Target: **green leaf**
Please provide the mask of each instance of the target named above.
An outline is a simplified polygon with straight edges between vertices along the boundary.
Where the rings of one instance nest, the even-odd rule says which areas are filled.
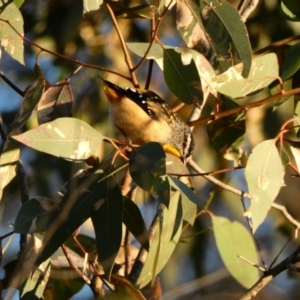
[[[299,22],[300,20],[299,4],[297,1],[293,0],[287,0],[285,1],[281,1],[280,8],[280,9],[285,16],[287,20],[289,20],[295,22]]]
[[[141,147],[133,149],[130,159],[129,166],[130,173],[133,179],[139,186],[148,191],[153,187],[157,178],[166,174],[165,158],[166,156],[164,151],[162,147],[159,143],[152,142],[141,146]]]
[[[259,261],[254,240],[248,230],[241,224],[235,221],[233,222],[223,217],[211,215],[213,226],[213,230],[220,255],[226,267],[232,276],[243,286],[248,289],[257,281],[259,280],[260,276],[258,269],[241,258],[246,259],[255,265],[259,265]]]
[[[143,218],[140,210],[136,204],[129,198],[125,196],[123,196],[124,205],[123,222],[126,226],[128,229],[142,246],[147,250],[149,250],[150,244],[149,246],[149,241],[148,232]]]
[[[274,111],[282,104],[288,101],[294,102],[295,96],[296,95],[290,95],[288,96],[284,96],[278,99],[273,102],[273,111]],[[271,84],[270,89],[271,95],[274,95],[281,92],[282,88],[282,84],[280,83],[275,82]],[[293,82],[292,78],[288,79],[289,80],[284,81],[283,86],[284,91],[288,91],[292,89]],[[273,84],[276,83],[276,85]]]
[[[300,42],[299,42],[290,47],[286,54],[285,60],[284,60],[282,68],[282,76],[281,76],[283,80],[286,80],[291,77],[299,70],[300,66]]]
[[[1,202],[2,194],[4,189],[11,181],[16,175],[16,170],[17,164],[19,160],[20,154],[20,147],[16,144],[17,143],[9,138],[8,138],[5,143],[4,149],[0,157],[0,200]]]
[[[141,5],[133,7],[127,7],[123,5],[121,9],[116,11],[114,9],[115,14],[118,18],[131,19],[135,18],[148,19],[153,19],[154,16],[156,11],[156,7],[152,5],[150,5],[144,4],[146,5]],[[120,2],[119,5],[121,5]]]
[[[90,12],[88,11],[98,10],[102,4],[103,2],[103,0],[84,0],[83,3],[83,14]]]
[[[202,53],[206,54],[210,46],[209,41],[204,33],[203,24],[201,16],[201,11],[199,5],[199,3],[193,0],[187,0],[185,1],[180,1],[176,2],[176,27],[183,40],[184,40],[188,48],[194,49]]]
[[[22,134],[13,136],[14,139],[36,150],[50,154],[55,156],[77,161],[86,159],[94,153],[102,141],[102,135],[99,133],[85,122],[74,118],[60,118],[51,122],[41,125]]]
[[[38,78],[26,91],[22,104],[21,108],[12,125],[10,126],[15,129],[23,127],[31,115],[40,100],[45,89],[45,81],[42,77],[38,77]]]
[[[28,201],[22,206],[18,212],[14,225],[14,233],[21,233],[26,234],[28,233],[45,231],[57,213],[58,212],[51,213],[55,210],[56,206],[55,202],[49,199],[42,197],[36,197]]]
[[[199,200],[193,190],[190,188],[178,178],[171,176],[169,178],[171,187],[177,191],[181,192],[180,193],[181,200],[183,212],[183,219],[193,225],[194,223],[197,211],[197,205],[199,205]]]
[[[240,15],[236,9],[230,4],[224,0],[213,0],[206,4],[209,2],[202,1],[207,5],[202,9],[202,13],[205,9],[207,13],[207,18],[203,19],[203,24],[207,30],[207,23],[209,21],[211,30],[208,31],[208,33],[214,42],[219,45],[226,43],[226,37],[224,38],[224,34],[222,34],[222,31],[217,31],[218,22],[221,22],[224,27],[224,29],[230,37],[230,43],[228,43],[228,54],[231,54],[231,42],[234,47],[239,57],[243,63],[243,67],[242,76],[246,77],[249,75],[252,57],[252,53],[249,39],[247,30],[244,23],[241,19]],[[213,13],[217,16],[219,20],[213,19]],[[219,37],[216,40],[216,35]],[[218,51],[216,54],[219,55]]]
[[[251,205],[248,211],[252,219],[253,229],[254,233],[264,220],[283,183],[283,179],[284,173],[279,154],[275,145],[276,140],[266,140],[255,147],[249,157],[247,165],[245,169],[245,177],[248,184],[248,189],[253,198],[251,200]]]
[[[160,272],[168,261],[174,250],[179,240],[181,234],[182,222],[182,206],[180,202],[180,193],[176,191],[171,198],[169,208],[164,207],[161,213],[160,218],[160,225],[158,225],[153,239],[147,259],[140,275],[137,282],[140,289],[147,285],[150,281],[154,279],[156,275]]]
[[[17,8],[20,8],[24,2],[24,0],[15,0],[13,1]]]
[[[27,279],[22,286],[20,290],[21,300],[25,300],[42,299],[45,289],[46,289],[50,273],[51,268],[50,259],[49,259],[44,262],[37,268],[35,270]]]
[[[60,81],[53,86],[48,88],[43,94],[39,102],[37,107],[37,111],[38,121],[39,125],[49,122],[61,117],[72,117],[71,110],[72,109],[73,97],[72,91],[70,85],[70,79]]]
[[[106,195],[107,180],[103,180],[104,174],[88,174],[86,176],[78,175],[71,180],[68,184],[69,188],[67,192],[62,199],[58,207],[59,214],[58,212],[51,225],[47,231],[43,240],[43,245],[36,263],[37,266],[42,262],[50,257],[60,246],[63,243],[71,236],[73,232],[87,220],[91,215],[91,209],[96,203]]]
[[[241,76],[242,64],[239,64],[229,69],[224,73],[211,78],[211,86],[217,91],[232,98],[240,98],[244,97],[249,94],[266,87],[278,77],[278,66],[277,57],[274,53],[270,53],[265,55],[259,56],[252,60],[250,75],[246,79]]]
[[[225,158],[234,161],[236,166],[242,153],[242,146],[246,129],[245,120],[245,112],[241,112],[230,116],[212,121],[207,125],[207,129],[208,135],[212,144],[213,148]],[[240,106],[233,101],[225,98],[222,106],[221,110],[231,109]]]
[[[24,65],[24,48],[22,36],[24,36],[23,23],[23,18],[21,13],[15,3],[11,3],[5,7],[4,11],[1,12],[0,17],[1,19],[6,20],[14,27],[19,34],[16,33],[9,24],[3,21],[0,21],[0,44],[13,59],[17,60],[20,64]]]
[[[162,71],[163,69],[163,60],[164,52],[162,47],[158,44],[154,43],[150,49],[150,50],[146,58],[147,59],[151,59],[155,60],[155,61]],[[126,43],[127,46],[132,52],[142,58],[148,49],[150,43]],[[175,48],[170,46],[164,45],[164,49],[170,49]]]
[[[171,92],[184,102],[188,104],[197,103],[199,102],[201,105],[202,99],[202,92],[201,88],[200,79],[197,68],[194,61],[189,53],[182,49],[178,48],[174,49],[164,49],[164,59],[163,63],[164,75],[165,80]]]
[[[114,262],[120,248],[122,239],[122,231],[123,209],[123,200],[121,192],[119,187],[115,182],[114,178],[109,178],[107,188],[107,197],[105,202],[99,208],[92,211],[91,217],[95,231],[96,238],[96,242],[98,257],[105,274],[109,280]]]

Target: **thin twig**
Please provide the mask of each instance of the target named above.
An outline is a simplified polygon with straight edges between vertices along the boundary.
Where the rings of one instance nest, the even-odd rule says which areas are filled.
[[[239,190],[228,185],[219,180],[214,177],[210,175],[203,175],[204,178],[216,185],[239,196],[244,195],[244,197],[251,199],[253,197],[247,193],[245,193],[241,190]],[[199,167],[191,158],[188,162],[188,165],[197,172],[200,173],[207,173]]]
[[[6,77],[2,71],[0,71],[0,76],[3,80],[5,82],[16,92],[23,97],[24,97],[25,93],[25,92],[21,90],[12,82]]]
[[[297,230],[300,229],[300,223],[297,221],[290,215],[285,206],[284,206],[276,203],[272,203],[272,208],[276,209],[282,212],[282,213],[289,222],[293,224],[296,228]]]
[[[260,290],[266,286],[272,279],[282,272],[288,269],[291,269],[291,266],[296,264],[296,263],[300,261],[300,246],[298,246],[298,247],[293,254],[289,256],[273,268],[266,270],[263,275],[244,295],[243,295],[238,299],[241,300],[249,300],[254,298]]]
[[[86,284],[90,285],[91,283],[90,279],[81,272],[78,268],[73,262],[68,252],[67,247],[63,244],[62,243],[61,247],[68,262],[71,268],[73,268],[76,273],[84,280]]]
[[[139,87],[138,81],[136,77],[136,75],[134,71],[131,59],[129,54],[128,49],[122,35],[116,19],[114,13],[112,9],[108,3],[105,3],[111,18],[115,28],[121,44],[121,46],[123,50],[125,61],[128,67],[134,87]]]
[[[16,28],[7,20],[0,18],[0,21],[7,23],[18,36],[23,40],[28,43],[44,52],[48,53],[54,56],[68,61],[79,65],[93,69],[95,69],[117,75],[129,81],[131,81],[131,77],[129,77],[112,70],[98,66],[90,64],[84,63],[78,60],[74,59],[71,58],[58,53],[47,49],[41,46],[20,34]]]
[[[259,101],[247,104],[227,110],[216,113],[199,119],[195,121],[189,122],[188,124],[190,127],[193,126],[205,123],[205,124],[211,121],[219,119],[245,111],[250,109],[251,108],[263,106],[274,101],[279,98],[286,96],[294,95],[295,94],[300,93],[300,88],[296,88],[288,91],[281,91],[281,92],[269,97]]]

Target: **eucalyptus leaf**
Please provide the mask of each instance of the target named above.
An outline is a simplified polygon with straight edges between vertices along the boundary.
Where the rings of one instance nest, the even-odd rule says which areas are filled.
[[[22,134],[13,136],[14,139],[36,150],[59,157],[77,161],[84,160],[90,157],[96,150],[102,141],[103,136],[89,125],[83,121],[73,118],[60,118],[51,122],[43,124]]]
[[[252,196],[250,209],[249,207],[247,214],[252,218],[253,230],[255,232],[265,219],[272,204],[280,190],[283,183],[283,179],[284,173],[280,157],[275,144],[276,140],[267,140],[255,146],[249,157],[247,165],[245,169],[245,177],[248,184],[249,192]]]
[[[231,221],[223,217],[212,215],[213,230],[220,255],[226,267],[232,276],[243,286],[248,289],[256,282],[258,281],[260,277],[259,270],[252,265],[259,265],[259,261],[256,249],[256,245],[252,235],[243,225],[235,221]],[[243,259],[247,259],[251,264]]]

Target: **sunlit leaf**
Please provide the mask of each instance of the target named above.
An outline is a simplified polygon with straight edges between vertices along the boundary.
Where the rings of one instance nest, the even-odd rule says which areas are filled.
[[[98,10],[100,7],[101,4],[102,6],[103,0],[84,0],[83,3],[83,12],[84,14],[90,12],[88,11]]]
[[[92,211],[91,217],[95,231],[96,239],[96,243],[98,255],[98,260],[99,260],[108,279],[110,278],[111,273],[114,262],[119,250],[121,244],[122,238],[123,205],[123,200],[122,195],[120,189],[113,178],[108,179],[107,193],[107,197],[104,203],[98,208]]]
[[[162,48],[159,44],[155,43],[154,43],[150,49],[150,50],[146,58],[147,59],[153,59],[157,63],[159,67],[163,70],[163,60],[164,52]],[[143,57],[147,50],[148,50],[149,44],[150,43],[137,43],[131,42],[133,43],[126,43],[126,44],[131,51],[140,57]],[[175,48],[170,46],[164,45],[164,48],[166,49]]]
[[[36,107],[41,98],[42,94],[44,93],[45,87],[45,81],[42,77],[38,77],[38,78],[31,86],[30,85],[26,91],[20,110],[17,115],[11,127],[15,129],[23,127],[29,118]]]
[[[23,16],[18,8],[15,3],[11,3],[5,7],[4,11],[1,12],[0,17],[1,19],[9,21],[9,23],[2,21],[0,21],[0,43],[1,45],[11,57],[18,61],[20,64],[24,65],[24,48],[22,36],[24,35],[23,22]],[[16,33],[9,24],[10,23],[16,30],[19,34]]]
[[[51,268],[50,259],[49,259],[45,261],[35,269],[35,271],[31,274],[30,275],[22,286],[20,290],[20,294],[21,298],[20,299],[24,300],[41,299],[47,286]]]
[[[211,22],[214,13],[217,16],[224,27],[224,29],[230,37],[230,46],[232,42],[232,46],[236,49],[237,54],[239,58],[243,63],[243,68],[241,73],[243,77],[247,77],[249,75],[252,57],[252,53],[249,39],[247,31],[244,23],[241,19],[240,15],[236,9],[230,4],[224,0],[213,0],[208,3],[204,1],[206,5],[203,10],[206,10],[207,14],[207,18],[203,18],[203,23],[207,31],[208,30],[207,26],[207,22],[210,22],[210,28],[213,29],[208,31],[208,32],[215,44],[219,45],[227,42],[221,36],[215,41],[215,36],[223,32],[217,32],[217,20],[213,25]],[[231,46],[228,49],[228,55],[232,51]],[[216,26],[214,31],[212,25]],[[219,55],[218,51],[216,54]]]
[[[13,1],[17,8],[20,8],[24,2],[24,0],[15,0]]]
[[[38,104],[37,109],[38,122],[40,125],[54,120],[58,118],[65,117],[70,117],[72,116],[71,112],[73,100],[73,96],[72,91],[70,85],[70,80],[68,79],[57,83],[53,86],[48,88],[43,94]]]
[[[245,171],[245,175],[248,185],[249,192],[252,196],[251,205],[248,211],[252,220],[254,233],[264,220],[283,183],[283,169],[279,155],[275,144],[275,140],[266,140],[255,147],[250,155]]]
[[[176,1],[176,26],[182,38],[185,42],[188,47],[196,50],[202,53],[207,54],[209,47],[210,49],[210,44],[205,34],[201,16],[201,11],[198,2],[193,0],[188,0],[184,1]]]
[[[180,202],[180,193],[176,192],[170,200],[169,208],[164,208],[161,213],[162,213],[161,220],[160,219],[161,224],[158,224],[153,240],[151,244],[149,253],[147,259],[137,282],[140,288],[144,287],[146,285],[155,278],[155,277],[163,268],[168,261],[176,246],[179,240],[181,232],[182,222],[182,206]]]
[[[148,232],[143,218],[140,210],[138,207],[130,198],[123,196],[124,206],[123,221],[126,226],[128,229],[134,236],[141,245],[147,250],[148,250],[150,245],[149,244]]]
[[[241,224],[235,221],[233,222],[223,217],[211,215],[213,226],[213,230],[219,252],[224,263],[229,272],[238,282],[246,288],[250,288],[260,277],[258,269],[251,264],[259,265],[259,261],[256,249],[256,245],[254,240],[249,231]],[[243,258],[251,262],[252,264],[242,259]]]
[[[299,2],[298,4],[297,0],[285,0],[280,2],[280,9],[287,19],[291,21],[298,22],[300,21]]]
[[[50,154],[55,156],[69,159],[77,161],[80,160],[84,160],[91,156],[96,151],[102,140],[101,134],[99,133],[89,125],[83,121],[73,118],[60,118],[51,122],[41,125],[22,134],[13,136],[14,139],[36,150]]]
[[[240,98],[245,96],[256,91],[266,87],[278,77],[278,64],[276,55],[274,53],[270,53],[265,55],[259,56],[253,59],[251,66],[250,74],[247,79],[242,77],[241,73],[242,69],[242,64],[235,65],[229,69],[224,73],[211,78],[211,83],[214,87],[214,89],[223,94],[233,98]]]
[[[3,190],[11,181],[16,175],[16,169],[17,165],[20,155],[20,148],[16,143],[16,142],[12,140],[10,138],[6,140],[3,152],[1,153],[0,160],[0,201],[1,201]]]

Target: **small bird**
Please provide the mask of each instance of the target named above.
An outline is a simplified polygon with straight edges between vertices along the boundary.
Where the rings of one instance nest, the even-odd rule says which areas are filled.
[[[157,142],[161,144],[165,151],[173,154],[180,158],[185,164],[190,158],[194,148],[194,140],[190,128],[175,115],[167,103],[155,93],[149,90],[144,90],[118,86],[106,80],[103,80],[103,88],[109,102],[110,121],[117,129],[122,136],[130,140],[132,143],[140,145],[149,142]]]

